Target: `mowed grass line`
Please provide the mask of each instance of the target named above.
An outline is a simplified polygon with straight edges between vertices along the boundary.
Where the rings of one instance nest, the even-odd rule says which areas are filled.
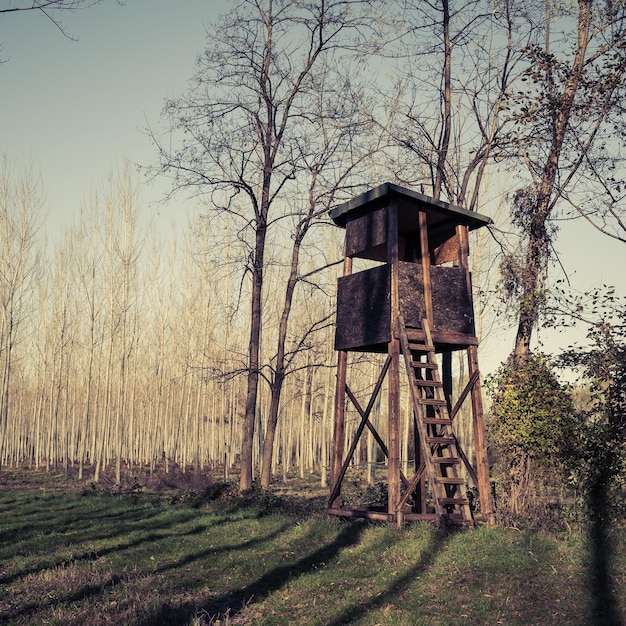
[[[559,539],[508,529],[488,529],[442,534],[429,524],[416,524],[400,531],[381,525],[292,515],[277,499],[269,499],[271,506],[252,505],[236,496],[195,505],[172,504],[172,498],[148,494],[120,495],[27,489],[19,491],[0,488],[0,624],[131,624],[135,625],[200,624],[391,624],[592,624],[588,556],[584,536]],[[626,607],[626,554],[623,530],[613,532],[612,582],[619,606]]]

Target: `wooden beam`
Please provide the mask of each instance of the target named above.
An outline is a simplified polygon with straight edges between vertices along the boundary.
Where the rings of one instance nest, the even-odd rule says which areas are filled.
[[[460,395],[450,413],[450,420],[453,421],[455,417],[461,408],[467,396],[474,387],[474,385],[478,382],[480,375],[478,370],[474,371],[467,384]]]
[[[400,361],[400,344],[397,338],[397,321],[400,313],[399,292],[399,255],[398,208],[395,203],[390,203],[388,207],[387,230],[387,261],[390,266],[390,340],[388,344],[388,353],[390,360],[388,387],[388,514],[395,517],[398,503],[401,497],[400,480],[400,391],[399,365]],[[397,523],[400,527],[403,522],[401,514],[397,514]]]
[[[331,493],[335,495],[330,501],[331,506],[338,504],[340,496],[340,488],[341,482],[340,477],[344,444],[345,440],[345,395],[347,368],[347,352],[338,350],[335,400],[334,428],[333,433],[333,451],[331,475]],[[352,259],[345,255],[344,260],[343,276],[346,276],[352,273]]]
[[[379,511],[374,511],[363,508],[349,508],[332,508],[328,510],[328,514],[340,517],[366,519],[377,521],[382,521],[387,522],[391,521],[389,514]]]
[[[348,467],[351,461],[357,446],[366,424],[369,424],[369,416],[379,393],[390,363],[390,357],[388,357],[382,369],[369,402],[365,411],[363,411],[346,384],[345,388],[347,393],[361,415],[362,418],[342,466],[341,470],[337,476],[329,501],[331,505],[338,499],[340,491],[340,487]]]
[[[487,453],[486,433],[478,361],[478,354],[477,345],[469,345],[467,349],[468,369],[472,385],[470,390],[472,406],[474,445],[477,480],[481,509],[483,515],[489,525],[495,524],[495,513],[492,500]],[[472,298],[472,290],[471,277],[469,269],[469,238],[467,226],[457,225],[457,235],[459,243],[459,265],[465,270],[468,295]]]
[[[366,424],[368,428],[381,448],[385,457],[389,460],[389,452],[386,445],[374,427],[368,419]],[[364,412],[357,399],[353,394],[351,390],[347,386],[346,392],[359,414],[363,417]],[[406,487],[410,484],[408,480],[402,471],[399,471],[400,479]]]
[[[419,211],[419,231],[421,254],[421,262],[423,274],[424,299],[425,313],[431,328],[435,329],[432,299],[432,286],[430,268],[431,268],[430,253],[428,241],[428,233],[427,216],[425,211]]]
[[[489,525],[495,524],[495,513],[492,499],[487,452],[486,433],[478,365],[477,349],[474,345],[467,348],[468,360],[468,368],[471,376],[479,375],[471,390],[472,409],[473,417],[474,445],[477,479],[481,510]]]
[[[453,435],[455,439],[456,443],[457,450],[462,461],[475,486],[478,487],[478,479],[477,474],[459,442],[455,435]]]
[[[397,511],[401,510],[406,504],[411,494],[415,490],[424,474],[425,466],[423,460],[420,465],[412,479],[409,485],[406,489],[404,495],[398,504]],[[424,499],[421,505],[425,510],[426,504]]]

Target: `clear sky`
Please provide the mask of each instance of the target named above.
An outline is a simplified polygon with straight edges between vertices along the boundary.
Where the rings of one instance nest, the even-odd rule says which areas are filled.
[[[205,26],[229,8],[226,0],[129,0],[121,7],[114,0],[104,0],[100,5],[73,13],[58,14],[68,33],[79,41],[72,41],[62,35],[54,24],[37,11],[0,17],[0,59],[0,150],[15,162],[32,159],[41,172],[46,188],[46,214],[52,228],[68,223],[92,189],[100,184],[107,172],[127,158],[133,162],[146,165],[154,162],[156,155],[143,130],[149,124],[158,125],[164,97],[181,94],[194,70],[195,57],[205,46]],[[575,287],[582,291],[604,283],[617,285],[620,293],[625,293],[626,245],[611,241],[581,222],[563,227],[558,245],[563,263]],[[165,224],[186,211],[181,198],[159,212]],[[494,336],[494,344],[485,351],[497,360],[507,355],[513,343],[507,338],[502,346]],[[158,200],[166,189],[164,185],[147,187],[142,197],[148,202]],[[544,332],[548,348],[569,343],[563,336],[550,337]],[[373,181],[373,186],[385,181]]]
[[[12,161],[32,159],[41,172],[46,188],[46,212],[52,222],[64,223],[73,214],[110,169],[120,164],[124,158],[143,164],[153,163],[156,155],[143,131],[148,123],[157,124],[165,96],[180,95],[193,72],[195,56],[204,49],[206,25],[226,9],[227,2],[215,0],[129,0],[122,6],[111,0],[105,0],[98,5],[72,13],[59,11],[55,14],[76,42],[64,37],[50,20],[37,11],[8,14],[0,19],[0,59],[0,152],[7,153]],[[159,190],[146,190],[143,195],[148,200],[159,195]]]

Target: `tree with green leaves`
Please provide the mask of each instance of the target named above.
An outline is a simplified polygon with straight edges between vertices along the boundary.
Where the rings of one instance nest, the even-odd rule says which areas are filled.
[[[589,346],[571,348],[564,353],[560,360],[563,366],[577,369],[581,375],[581,383],[586,385],[588,399],[580,410],[577,443],[571,458],[571,481],[587,498],[588,511],[591,517],[622,517],[624,510],[623,491],[626,487],[626,300],[611,302],[610,309],[600,304],[604,314],[591,326],[588,334]]]
[[[576,439],[576,418],[569,390],[556,377],[551,362],[543,355],[531,354],[523,366],[511,356],[487,382],[487,387],[492,397],[492,405],[489,426],[492,454],[495,458],[498,489],[497,504],[500,518],[508,523],[524,518],[528,521],[542,513],[545,503],[538,495],[546,481],[558,485],[558,476],[564,476],[565,462]]]

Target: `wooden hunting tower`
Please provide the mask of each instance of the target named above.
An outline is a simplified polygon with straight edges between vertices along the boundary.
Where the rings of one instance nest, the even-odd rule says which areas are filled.
[[[343,276],[338,281],[335,347],[338,357],[331,487],[329,514],[385,520],[400,527],[405,520],[425,519],[471,526],[477,517],[489,522],[493,516],[488,467],[470,274],[468,263],[468,231],[490,224],[488,218],[387,182],[335,208],[329,213],[336,225],[346,229]],[[342,505],[342,483],[365,427],[372,433],[387,460],[387,508]],[[387,353],[386,360],[365,410],[347,385],[347,356],[349,351]],[[401,470],[400,447],[400,362],[407,371],[413,414],[413,436],[415,451],[414,476],[405,476]],[[471,401],[474,460],[469,459],[459,443],[454,426],[455,418],[467,397]],[[369,417],[386,376],[388,392],[387,442],[375,429]],[[452,398],[452,352],[466,350],[469,380],[458,397]],[[346,395],[360,414],[360,424],[349,447],[345,448],[345,423]],[[480,513],[471,513],[466,487],[477,488]],[[354,257],[381,262],[366,270],[353,273]]]

